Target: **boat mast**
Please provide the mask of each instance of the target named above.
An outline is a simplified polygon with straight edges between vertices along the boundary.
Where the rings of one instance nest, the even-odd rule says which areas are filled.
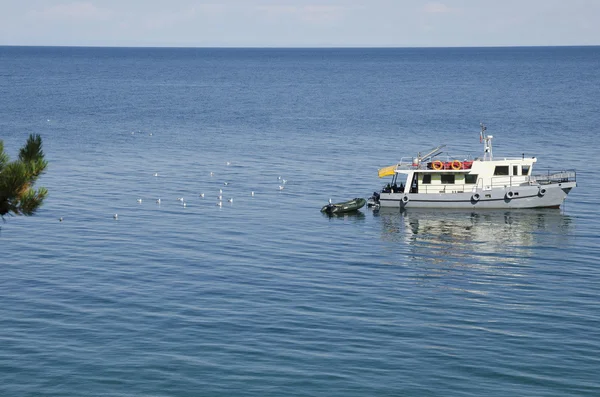
[[[480,137],[480,142],[484,144],[484,156],[483,160],[485,161],[489,161],[493,160],[492,143],[493,136],[492,135],[488,135],[484,132],[488,129],[487,128],[483,123],[480,123],[481,128]]]

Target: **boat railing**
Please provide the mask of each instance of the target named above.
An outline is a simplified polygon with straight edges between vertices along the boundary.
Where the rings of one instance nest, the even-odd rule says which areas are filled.
[[[421,184],[419,187],[419,193],[454,193],[473,192],[502,187],[506,188],[511,187],[524,186],[534,184],[538,184],[528,176],[503,176],[501,177],[493,177],[491,180],[491,184],[485,184],[482,178],[478,179],[477,183],[471,184]]]
[[[532,175],[531,178],[532,183],[541,184],[548,184],[570,182],[576,182],[576,170],[570,170],[554,171],[548,170],[545,173]]]
[[[491,178],[491,185],[485,184],[482,178],[478,179],[477,183],[473,184],[421,184],[419,187],[419,193],[453,193],[472,192],[491,189],[490,188],[526,186],[531,185],[544,185],[557,183],[576,182],[576,172],[573,170],[556,172],[550,171],[544,174],[538,174],[530,176],[497,176]]]
[[[542,174],[536,174],[529,176],[494,176],[486,183],[483,178],[478,178],[477,183],[467,184],[420,184],[418,188],[418,193],[459,193],[466,192],[485,191],[494,188],[504,188],[533,185],[544,185],[571,182],[576,182],[576,170],[553,171],[549,170]],[[405,187],[402,183],[400,186],[394,185],[393,186],[388,183],[380,190],[385,193],[401,193],[406,191]]]
[[[473,162],[474,160],[473,156],[469,154],[470,155],[453,155],[446,154],[438,156],[430,161],[439,160],[443,162],[451,162],[455,160],[461,161],[465,162],[463,161]]]
[[[455,193],[472,192],[476,191],[476,184],[456,184],[434,185],[426,184],[428,185],[421,184],[418,188],[418,193]]]
[[[439,155],[434,158],[423,160],[419,162],[416,158],[412,157],[403,157],[397,165],[396,170],[415,170],[419,169],[421,170],[430,169],[431,163],[435,161],[440,161],[444,164],[450,164],[454,161],[458,160],[462,163],[472,164],[474,158],[470,155]]]
[[[495,176],[491,178],[491,185],[487,186],[493,188],[504,187],[513,187],[520,186],[529,185],[533,184],[530,176]]]
[[[495,156],[493,160],[486,159],[482,159],[482,161],[496,161],[500,160],[509,161],[521,161],[525,159],[525,157],[524,156],[518,157],[507,157],[501,156],[503,157],[497,156]]]
[[[529,176],[495,176],[491,178],[491,184],[489,187],[493,188],[502,187],[512,187],[528,185],[537,185],[539,184],[544,185],[556,183],[571,182],[576,182],[576,173],[573,169],[568,171],[548,171],[542,174],[537,174]]]
[[[421,168],[419,163],[414,161],[415,159],[411,157],[403,157],[397,165],[396,169],[409,170],[415,169],[419,169]]]

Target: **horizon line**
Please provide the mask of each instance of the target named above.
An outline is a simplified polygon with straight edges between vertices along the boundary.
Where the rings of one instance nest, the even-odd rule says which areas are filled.
[[[580,44],[558,45],[467,45],[445,46],[354,46],[350,45],[346,46],[194,46],[176,45],[172,46],[164,45],[141,45],[137,46],[117,45],[46,45],[24,44],[0,44],[0,47],[33,47],[56,48],[97,48],[152,49],[450,49],[473,48],[555,48],[578,47],[600,47],[600,44]]]

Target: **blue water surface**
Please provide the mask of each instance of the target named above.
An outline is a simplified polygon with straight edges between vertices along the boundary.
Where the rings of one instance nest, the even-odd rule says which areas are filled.
[[[600,47],[371,49],[217,49],[0,47],[0,138],[13,159],[30,133],[41,133],[49,167],[37,184],[49,189],[50,195],[35,217],[7,217],[0,231],[0,396],[506,396],[600,396],[600,312],[597,299],[600,293],[599,161]],[[327,202],[367,196],[382,186],[376,169],[443,143],[453,152],[480,155],[479,122],[485,122],[494,138],[495,156],[537,156],[536,170],[576,168],[578,184],[560,210],[490,211],[408,211],[363,209],[357,214],[329,218],[318,211]]]

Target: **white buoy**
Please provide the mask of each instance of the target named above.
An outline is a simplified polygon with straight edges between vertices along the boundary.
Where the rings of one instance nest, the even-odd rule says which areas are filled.
[[[183,197],[179,197],[177,200],[181,202],[185,201],[184,200],[184,198]]]
[[[216,205],[220,207],[222,207],[222,203],[220,200],[219,203],[218,201]]]
[[[118,214],[115,213],[113,216],[114,219],[117,220],[118,220]]]
[[[217,200],[222,201],[222,195],[220,195],[216,197],[219,199]]]
[[[154,173],[154,177],[158,177],[159,174],[158,173]]]
[[[138,203],[142,203],[142,199],[140,198],[138,198],[137,201]]]
[[[63,221],[63,217],[60,217],[59,220],[59,222],[62,222]]]
[[[158,204],[161,204],[161,199],[160,198],[156,200],[157,205]]]
[[[288,182],[286,181],[288,180],[284,179],[282,180],[283,184],[286,184]]]
[[[332,200],[333,199],[329,198],[329,204],[332,204]]]
[[[222,189],[219,189],[219,193],[222,194],[223,190],[222,192]]]
[[[229,198],[228,201],[230,203],[234,202],[233,201],[233,198]]]
[[[183,206],[185,209],[187,205],[184,201]]]
[[[253,197],[254,197],[255,194],[253,190],[251,193],[252,198]]]
[[[227,186],[229,183],[228,182],[224,182],[224,186]]]
[[[228,160],[228,162],[226,162],[226,165],[229,166],[231,164]]]
[[[200,196],[200,198],[204,198],[205,194],[204,196],[204,193],[202,193],[198,196]]]
[[[283,190],[284,188],[284,186],[280,185],[279,188],[279,190]]]
[[[210,172],[210,175],[211,177],[215,175],[214,174],[213,172]]]

